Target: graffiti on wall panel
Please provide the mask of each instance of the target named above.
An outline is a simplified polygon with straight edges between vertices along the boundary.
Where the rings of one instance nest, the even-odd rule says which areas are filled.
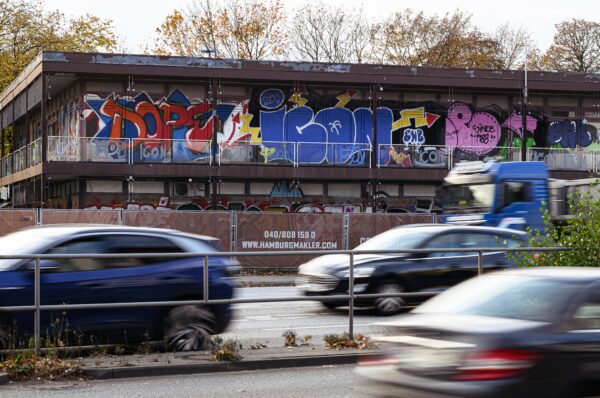
[[[588,124],[586,120],[570,120],[556,121],[550,121],[548,128],[548,141],[550,145],[558,144],[563,148],[587,147],[594,141],[598,139],[597,134],[597,130],[595,126]]]
[[[50,159],[67,161],[80,160],[80,145],[79,138],[80,134],[79,121],[79,113],[74,103],[70,103],[58,112],[56,120],[56,126],[50,126],[48,135],[54,137],[49,141],[50,147],[49,155]]]
[[[214,118],[212,111],[212,106],[206,102],[191,102],[180,90],[174,90],[170,95],[155,102],[145,93],[141,93],[134,97],[118,97],[115,93],[105,98],[92,94],[85,95],[84,101],[90,107],[82,114],[86,119],[95,114],[98,120],[96,138],[127,139],[131,140],[132,146],[136,147],[146,140],[175,140],[186,145],[172,145],[173,156],[185,160],[194,160],[198,158],[198,154],[207,155],[207,141],[213,138]],[[230,104],[224,104],[216,111],[229,114],[235,106]],[[133,152],[134,160],[145,160],[144,156],[148,151],[141,150]]]
[[[522,138],[523,136],[523,121],[522,114],[517,112],[513,110],[510,116],[502,123],[502,127],[506,128],[508,129]],[[526,124],[525,131],[526,135],[534,135],[536,130],[538,126],[538,119],[530,115],[526,115]]]
[[[371,101],[362,99],[358,90],[349,89],[330,94],[323,94],[304,87],[293,89],[286,87],[256,86],[249,97],[236,103],[219,103],[215,110],[209,102],[190,99],[177,88],[166,97],[154,100],[144,92],[132,97],[121,97],[113,94],[103,98],[90,93],[84,97],[89,108],[82,115],[97,118],[98,125],[92,147],[97,149],[88,157],[109,161],[125,161],[129,155],[136,162],[175,162],[206,161],[211,153],[209,141],[215,138],[214,126],[219,126],[216,136],[219,160],[226,163],[283,164],[314,164],[356,166],[367,166],[373,154],[378,164],[399,167],[445,167],[449,156],[455,160],[502,156],[508,158],[508,151],[499,147],[519,147],[525,133],[528,146],[559,146],[565,148],[586,147],[598,141],[597,129],[583,120],[550,121],[540,115],[527,115],[525,123],[517,111],[507,112],[496,106],[477,109],[467,103],[455,102],[447,107],[434,102],[406,102],[391,100],[382,100],[374,118]],[[77,118],[62,121],[60,125],[78,128]],[[60,135],[77,136],[79,132],[61,129]],[[377,128],[377,148],[373,147],[374,121]],[[64,142],[61,150],[74,147]],[[450,152],[438,148],[442,146],[450,147]]]
[[[388,161],[382,165],[404,168],[447,168],[449,159],[448,154],[444,147],[437,146],[431,146],[409,147],[397,145],[391,145],[380,151],[380,159],[386,157],[382,153],[385,149],[389,154]]]
[[[477,154],[485,154],[495,149],[499,144],[501,137],[501,131],[500,124],[495,116],[488,112],[478,111],[474,112],[470,106],[464,103],[456,102],[449,107],[447,114],[446,121],[445,144],[450,147],[460,149]]]

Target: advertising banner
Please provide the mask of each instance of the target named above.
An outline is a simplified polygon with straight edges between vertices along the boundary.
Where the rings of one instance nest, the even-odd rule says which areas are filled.
[[[236,251],[291,251],[314,250],[343,250],[343,228],[344,214],[322,214],[308,213],[304,214],[282,213],[237,213]],[[239,259],[243,267],[283,268],[294,268],[315,256],[302,255],[288,256],[258,256],[244,257]]]

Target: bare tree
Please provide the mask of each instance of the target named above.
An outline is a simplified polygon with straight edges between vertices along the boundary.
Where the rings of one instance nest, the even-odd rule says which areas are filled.
[[[277,57],[283,53],[287,38],[284,28],[285,16],[280,0],[261,1],[257,0],[242,1],[238,0],[227,0],[216,2],[209,0],[196,0],[185,10],[174,10],[156,30],[157,36],[155,42],[154,51],[160,54],[172,54],[194,56],[203,56],[208,51],[215,52],[218,57],[249,59],[261,59],[267,57]]]
[[[422,12],[415,13],[412,9],[407,9],[391,16],[385,23],[383,32],[378,38],[378,50],[384,59],[389,63],[420,66],[497,68],[499,63],[496,57],[498,44],[492,38],[487,36],[471,23],[471,16],[460,11],[456,11],[452,14],[445,14],[442,18],[436,15],[427,16]]]
[[[553,42],[544,55],[544,64],[549,70],[583,72],[596,72],[600,71],[600,23],[588,21],[580,19],[573,19],[569,21],[564,21],[556,25],[556,32],[554,36]]]
[[[364,14],[362,8],[348,10],[342,6],[335,7],[321,3],[306,3],[296,9],[292,19],[293,23],[290,29],[290,35],[291,55],[296,59],[314,62],[364,62],[372,59],[374,37],[376,32],[376,24],[364,18]]]
[[[498,43],[498,50],[497,57],[500,69],[519,69],[523,67],[525,52],[526,48],[529,53],[536,55],[537,50],[527,30],[522,27],[512,28],[509,23],[504,23],[497,28],[490,37]]]
[[[261,59],[271,56],[278,56],[284,53],[287,37],[284,29],[285,25],[285,14],[280,0],[263,1],[257,0],[228,0],[223,11],[219,17],[222,31],[218,37],[227,56],[234,58],[255,59]]]

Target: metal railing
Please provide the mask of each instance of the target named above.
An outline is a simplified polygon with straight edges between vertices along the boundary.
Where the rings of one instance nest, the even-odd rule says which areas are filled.
[[[146,163],[179,164],[183,163],[206,164],[237,164],[306,166],[315,165],[337,167],[371,167],[371,157],[376,156],[376,167],[395,168],[432,168],[451,169],[456,162],[474,160],[521,161],[521,148],[509,147],[492,147],[484,153],[482,147],[456,147],[449,145],[381,144],[376,147],[376,154],[370,144],[362,143],[303,142],[287,141],[264,141],[259,144],[246,140],[231,144],[223,143],[218,145],[217,152],[213,153],[211,140],[103,138],[96,137],[48,136],[48,161],[75,162],[125,163],[129,164]],[[600,150],[582,148],[528,147],[526,157],[527,161],[544,161],[550,170],[571,170],[600,172]],[[41,138],[1,158],[1,173],[3,177],[25,169],[41,162]]]
[[[124,163],[128,164],[145,163],[163,163],[172,164],[179,163],[212,164],[211,140],[158,139],[103,138],[99,137],[79,137],[49,136],[48,141],[48,161],[75,162]]]
[[[424,145],[418,146],[412,145],[392,144],[380,144],[378,147],[377,160],[377,167],[414,168],[436,168],[447,169],[451,168],[453,151],[449,147],[441,145]]]
[[[527,159],[533,161],[543,161],[547,166],[549,170],[573,170],[598,172],[600,169],[600,151],[590,150],[579,148],[569,149],[571,148],[528,148]]]
[[[297,143],[284,141],[262,141],[260,144],[249,141],[239,141],[232,144],[228,143],[221,143],[218,148],[217,161],[218,165],[225,164],[243,164],[266,165],[286,165],[297,166]]]
[[[370,144],[360,143],[339,143],[307,142],[296,142],[296,160],[299,165],[320,165],[355,167],[371,167],[371,156],[372,150]]]
[[[313,300],[324,301],[333,301],[348,300],[349,306],[348,333],[352,339],[354,335],[354,305],[356,299],[365,299],[395,297],[429,297],[438,293],[432,292],[420,292],[373,294],[354,294],[354,256],[362,254],[424,254],[452,252],[463,253],[477,253],[477,274],[482,275],[484,270],[483,253],[564,251],[571,250],[567,248],[496,248],[415,249],[393,250],[330,250],[263,252],[208,252],[186,253],[130,253],[126,255],[120,254],[42,254],[20,255],[1,255],[0,259],[24,259],[34,260],[34,305],[0,306],[0,312],[11,312],[34,311],[34,347],[36,355],[40,353],[40,327],[41,311],[58,311],[115,308],[135,308],[194,305],[280,302],[289,302]],[[80,259],[157,258],[202,258],[202,292],[203,300],[195,300],[128,302],[73,304],[59,304],[41,305],[41,260]],[[216,257],[307,255],[325,255],[327,254],[340,254],[349,256],[349,273],[348,280],[349,284],[347,294],[314,296],[292,296],[246,299],[209,299],[209,257]]]

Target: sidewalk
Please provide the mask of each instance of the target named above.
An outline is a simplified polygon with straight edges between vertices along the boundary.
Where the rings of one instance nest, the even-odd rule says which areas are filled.
[[[380,352],[376,349],[365,349],[361,350],[349,348],[338,350],[327,349],[322,345],[304,345],[291,348],[281,347],[271,347],[256,349],[245,347],[239,351],[243,359],[238,361],[224,362],[215,361],[209,352],[173,353],[118,355],[82,358],[72,361],[80,364],[84,369],[84,374],[95,379],[104,379],[157,376],[228,371],[237,371],[312,366],[324,366],[356,363],[359,358],[376,355]]]

